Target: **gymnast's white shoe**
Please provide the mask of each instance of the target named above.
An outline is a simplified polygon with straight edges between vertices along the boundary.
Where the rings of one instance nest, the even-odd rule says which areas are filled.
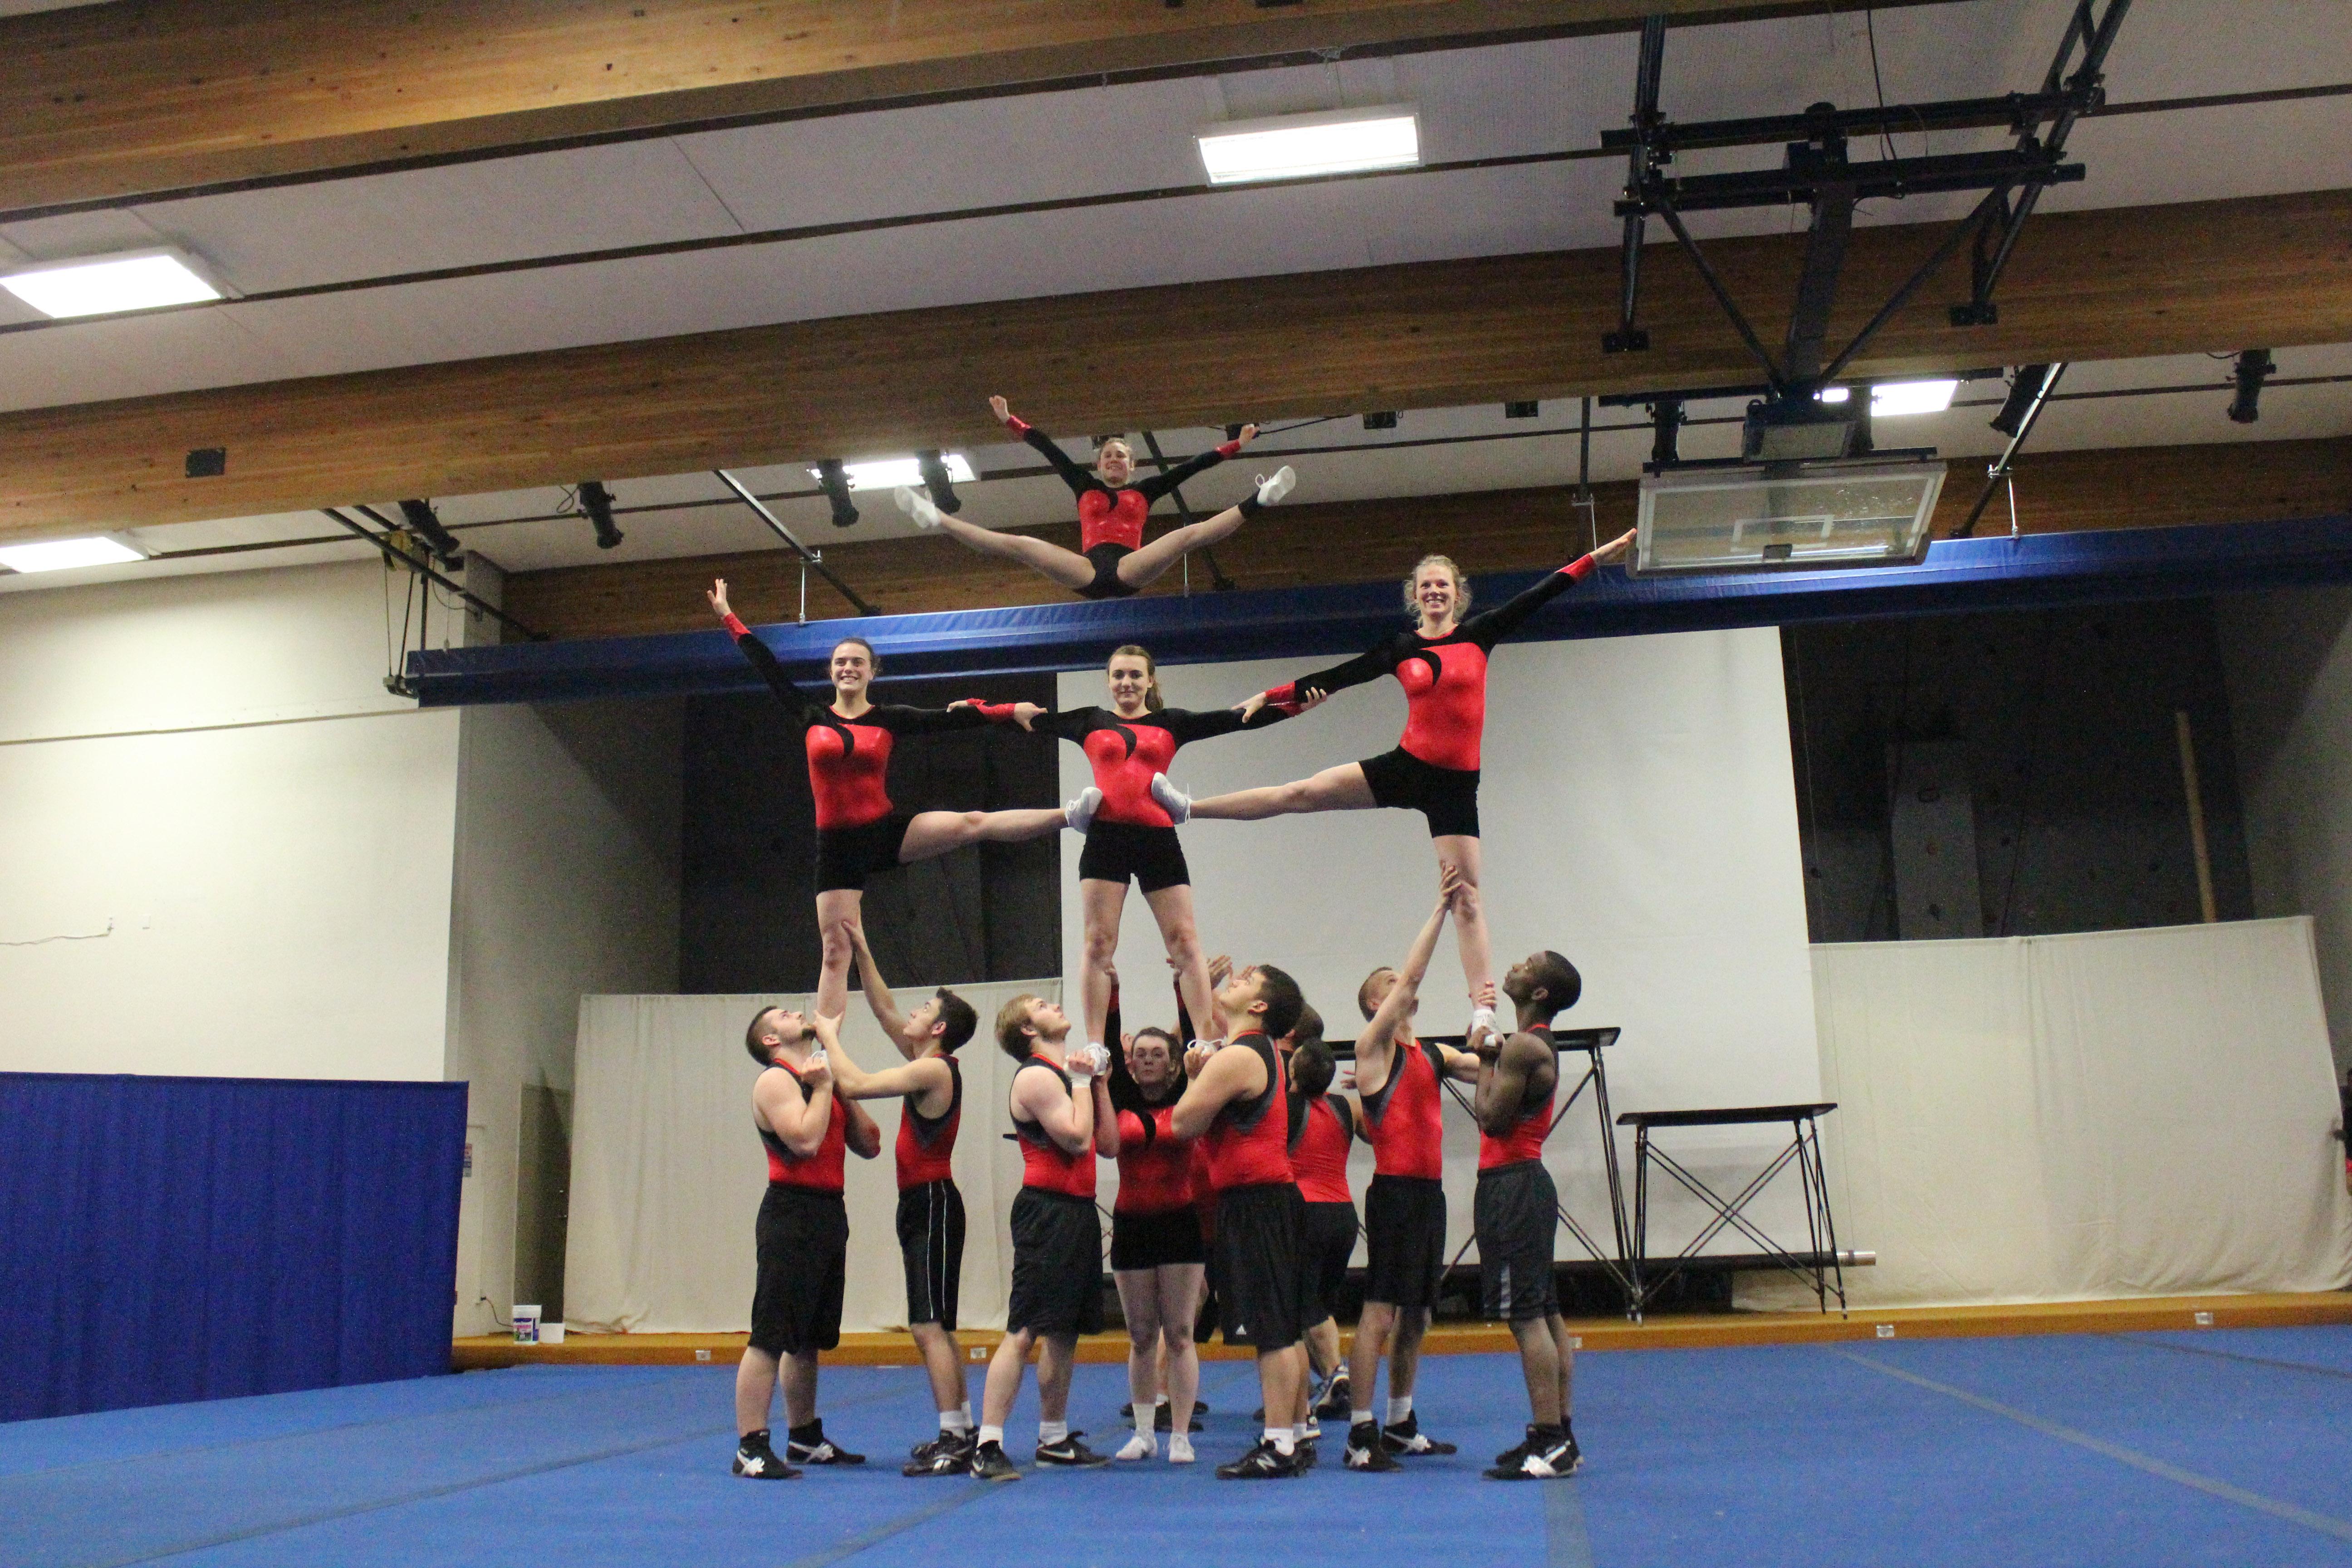
[[[1090,830],[1091,822],[1103,799],[1103,792],[1097,787],[1090,785],[1082,790],[1064,806],[1066,826],[1084,835]]]
[[[1162,773],[1154,773],[1149,787],[1152,797],[1170,816],[1173,824],[1181,825],[1188,821],[1192,804],[1192,798],[1179,789]]]
[[[1260,477],[1255,499],[1260,505],[1270,505],[1279,501],[1295,488],[1297,481],[1296,470],[1290,466],[1285,465],[1270,477]]]
[[[898,506],[909,516],[919,528],[926,530],[938,528],[943,514],[929,497],[909,487],[897,487],[894,495]]]
[[[1114,1457],[1118,1461],[1139,1461],[1154,1458],[1158,1451],[1157,1440],[1152,1435],[1139,1431],[1133,1434]]]
[[[1171,1464],[1188,1465],[1195,1462],[1195,1456],[1188,1434],[1173,1433],[1171,1438],[1169,1451],[1169,1460]]]

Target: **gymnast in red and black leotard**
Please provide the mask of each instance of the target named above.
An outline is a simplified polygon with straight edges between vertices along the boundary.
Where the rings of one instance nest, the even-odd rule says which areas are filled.
[[[1407,583],[1407,603],[1418,624],[1358,657],[1252,699],[1242,710],[1254,712],[1260,703],[1297,713],[1316,705],[1339,690],[1392,674],[1406,689],[1409,717],[1398,747],[1379,756],[1339,765],[1292,784],[1235,792],[1191,803],[1166,780],[1154,781],[1154,795],[1175,819],[1247,819],[1332,810],[1397,806],[1423,812],[1439,860],[1457,867],[1465,886],[1454,913],[1463,966],[1474,1008],[1491,1025],[1492,974],[1489,937],[1477,896],[1480,865],[1477,795],[1488,655],[1538,610],[1601,565],[1621,559],[1635,535],[1630,532],[1569,563],[1496,609],[1467,616],[1470,591],[1452,560],[1441,555],[1424,556]]]
[[[1028,727],[1079,744],[1092,766],[1094,783],[1063,809],[1071,827],[1087,835],[1077,869],[1086,934],[1080,978],[1088,1042],[1117,1046],[1104,1035],[1123,907],[1130,879],[1138,882],[1161,932],[1182,1005],[1191,1017],[1214,1021],[1209,976],[1197,938],[1188,868],[1171,816],[1151,796],[1151,780],[1166,772],[1180,746],[1282,721],[1288,712],[1267,705],[1246,718],[1237,708],[1192,712],[1166,707],[1160,696],[1155,663],[1147,649],[1130,643],[1113,651],[1106,670],[1112,705],[1039,715]],[[1011,716],[1003,705],[982,705],[990,718]]]
[[[1000,532],[948,515],[924,493],[907,487],[895,491],[898,504],[921,528],[940,527],[973,550],[1022,562],[1091,600],[1131,595],[1172,566],[1186,553],[1226,538],[1261,508],[1277,500],[1294,486],[1297,475],[1287,466],[1260,479],[1253,495],[1200,522],[1175,529],[1146,545],[1142,534],[1150,505],[1197,474],[1236,455],[1256,434],[1255,425],[1244,426],[1238,437],[1152,476],[1136,479],[1133,454],[1124,439],[1104,441],[1093,469],[1080,468],[1050,437],[1011,413],[1003,397],[991,397],[992,409],[1013,433],[1042,454],[1076,497],[1082,547],[1076,552],[1031,535]]]
[[[825,704],[791,681],[767,645],[731,612],[722,578],[708,595],[713,609],[803,731],[816,818],[816,907],[823,952],[815,1011],[837,1018],[847,1005],[846,976],[852,951],[848,927],[862,924],[862,892],[867,875],[938,856],[970,843],[1018,841],[1058,831],[1066,824],[1062,810],[897,812],[885,789],[887,765],[897,737],[981,728],[1000,718],[1027,724],[1044,710],[1034,704],[1007,704],[984,713],[976,703],[958,703],[943,710],[871,703],[866,691],[879,667],[872,646],[861,637],[845,637],[833,648],[828,666],[835,698]]]

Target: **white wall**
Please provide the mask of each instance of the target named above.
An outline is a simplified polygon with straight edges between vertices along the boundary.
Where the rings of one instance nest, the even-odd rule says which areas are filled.
[[[529,1084],[571,1092],[579,1011],[586,992],[674,990],[677,985],[681,706],[674,702],[602,702],[555,706],[470,708],[463,713],[448,939],[451,950],[446,1077],[470,1081],[468,1121],[475,1164],[460,1221],[457,1333],[489,1332],[512,1306],[520,1090]]]
[[[1622,1026],[1608,1068],[1617,1110],[1778,1104],[1815,1098],[1820,1076],[1779,634],[1766,629],[1504,646],[1491,665],[1481,787],[1483,881],[1497,971],[1531,950],[1551,946],[1570,957],[1585,977],[1584,999],[1560,1020],[1562,1027]],[[1249,822],[1198,822],[1181,829],[1205,945],[1244,961],[1270,961],[1292,972],[1337,1038],[1356,1033],[1355,989],[1370,968],[1400,960],[1434,898],[1436,870],[1419,813],[1363,811]],[[1173,776],[1195,795],[1292,779],[1392,748],[1405,712],[1401,688],[1384,679],[1274,730],[1204,742],[1179,753]],[[1548,1155],[1570,1212],[1604,1237],[1608,1220],[1597,1126],[1584,1105],[1554,1135]],[[1129,1025],[1173,1021],[1158,933],[1139,896],[1131,894],[1118,955]],[[1286,660],[1163,668],[1162,685],[1171,706],[1210,709],[1319,666]],[[1696,1170],[1739,1184],[1769,1156],[1764,1139],[1700,1131],[1677,1142]],[[1467,1012],[1457,952],[1449,931],[1424,985],[1422,1026],[1429,1033],[1460,1032]],[[1449,1110],[1447,1159],[1454,1246],[1469,1238],[1475,1138],[1466,1113]],[[1082,937],[1075,852],[1064,853],[1064,974],[1076,974]],[[1695,1213],[1664,1194],[1654,1206],[1652,1250],[1679,1250]],[[1064,709],[1107,700],[1097,674],[1063,675],[1057,702]],[[1082,752],[1062,746],[1066,795],[1087,782]],[[1370,1179],[1370,1154],[1358,1149],[1356,1181]],[[1801,1218],[1775,1199],[1766,1213]],[[1580,1256],[1563,1231],[1561,1257]]]
[[[448,882],[459,728],[455,713],[424,713],[383,689],[383,570],[368,563],[178,578],[0,596],[0,1069],[391,1079],[441,1078],[447,975]]]
[[[2352,1064],[2352,588],[2326,587],[2222,597],[2217,601],[2217,627],[2228,684],[2255,910],[2263,916],[2308,914],[2314,921],[2314,940],[2338,1071]]]

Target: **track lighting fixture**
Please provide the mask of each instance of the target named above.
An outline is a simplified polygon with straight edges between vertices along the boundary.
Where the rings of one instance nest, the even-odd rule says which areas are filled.
[[[2265,348],[2244,349],[2237,357],[2232,376],[2236,390],[2228,410],[2229,420],[2240,424],[2252,424],[2259,420],[2259,401],[2264,383],[2274,373],[2275,365],[2271,351]]]
[[[1990,428],[2005,437],[2015,437],[2030,410],[2049,379],[2052,365],[2045,363],[2017,366],[2003,405],[1990,422]]]
[[[623,542],[624,535],[614,522],[612,495],[602,482],[592,479],[581,482],[577,488],[577,501],[595,531],[597,548],[609,551]]]
[[[919,473],[933,504],[943,513],[953,514],[961,510],[961,500],[954,490],[949,468],[939,449],[927,449],[918,454]]]
[[[838,458],[824,458],[817,466],[819,485],[830,506],[832,524],[837,528],[849,528],[859,521],[859,512],[850,499],[848,479],[842,460]]]
[[[398,505],[408,531],[421,538],[432,554],[446,567],[455,567],[462,563],[463,548],[437,517],[427,500],[419,498],[399,500]]]

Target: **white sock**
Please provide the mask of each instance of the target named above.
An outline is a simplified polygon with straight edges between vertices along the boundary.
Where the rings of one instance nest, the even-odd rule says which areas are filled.
[[[1140,1436],[1152,1436],[1155,1430],[1157,1405],[1136,1405],[1132,1411],[1132,1421],[1135,1431]]]
[[[1350,1416],[1351,1426],[1360,1426],[1376,1425],[1376,1417],[1370,1410],[1351,1410]]]
[[[1274,1446],[1279,1453],[1288,1457],[1295,1452],[1293,1434],[1288,1426],[1278,1427],[1269,1426],[1264,1431],[1264,1441]]]
[[[1059,1444],[1068,1437],[1068,1425],[1066,1421],[1046,1421],[1041,1420],[1039,1424],[1039,1441],[1041,1445]]]
[[[959,1410],[940,1413],[940,1426],[942,1432],[950,1435],[961,1435],[971,1430],[971,1422],[968,1412]]]
[[[1391,1396],[1388,1403],[1387,1423],[1391,1426],[1401,1424],[1412,1415],[1413,1405],[1412,1395]]]
[[[1307,1426],[1304,1421],[1293,1424],[1291,1431],[1294,1443],[1308,1440]]]
[[[994,1444],[1001,1447],[1003,1437],[1003,1431],[1002,1426],[982,1425],[978,1429],[978,1442],[982,1444]]]

